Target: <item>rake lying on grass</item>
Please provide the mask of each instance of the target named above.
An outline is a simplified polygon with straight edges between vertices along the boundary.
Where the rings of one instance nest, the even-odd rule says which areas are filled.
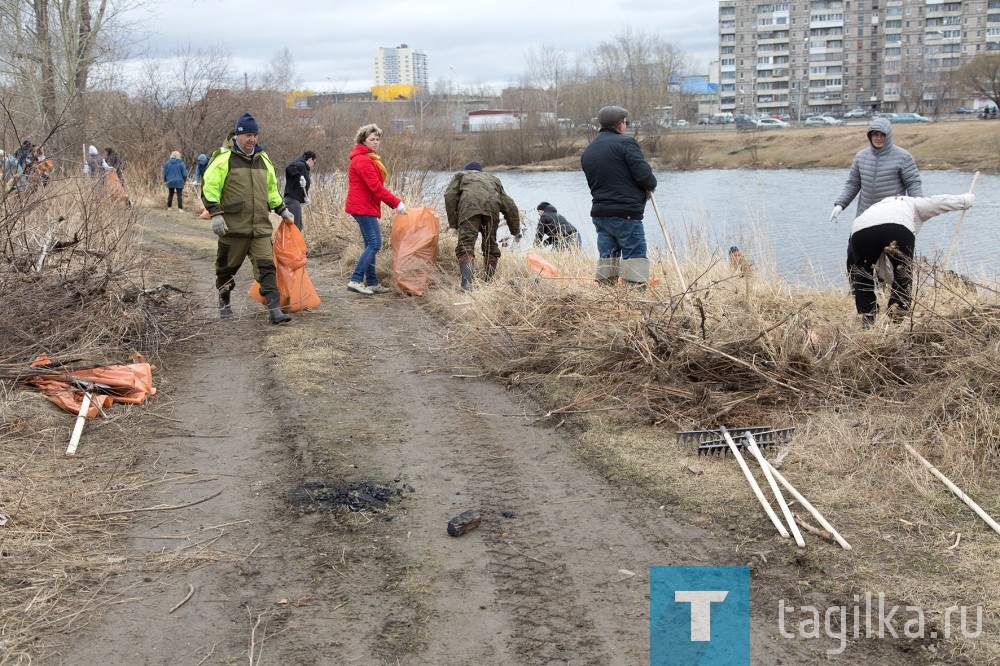
[[[760,446],[788,444],[794,428],[773,429],[769,425],[737,429],[737,436],[732,435],[725,426],[715,430],[700,430],[677,432],[677,443],[689,444],[698,443],[698,454],[707,454],[732,452],[752,489],[773,524],[781,535],[786,538],[792,537],[800,548],[805,544],[794,517],[778,486],[778,482],[822,525],[845,550],[852,550],[851,546],[807,499],[793,487],[761,453]],[[740,452],[741,447],[747,449],[757,461],[778,503],[789,529],[785,527],[770,505]]]

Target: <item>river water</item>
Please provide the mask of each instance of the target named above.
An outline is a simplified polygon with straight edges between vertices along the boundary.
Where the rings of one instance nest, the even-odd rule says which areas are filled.
[[[694,244],[703,245],[723,259],[732,245],[736,245],[759,266],[769,265],[790,282],[821,286],[843,284],[846,247],[855,204],[843,212],[837,224],[828,222],[833,203],[848,174],[848,169],[830,169],[657,171],[656,201],[672,244],[682,262]],[[496,173],[526,218],[522,248],[529,248],[537,219],[535,207],[540,201],[550,202],[582,232],[584,251],[596,257],[596,235],[589,217],[590,195],[583,172],[535,172],[511,171]],[[950,267],[975,279],[996,280],[1000,241],[1000,176],[981,174],[976,185],[976,205],[965,213]],[[927,221],[917,238],[917,254],[940,260],[947,251],[961,213],[953,211]],[[974,175],[957,171],[921,171],[924,195],[966,193]],[[651,258],[662,257],[667,248],[652,206],[646,206],[645,227]],[[441,173],[434,179],[443,186],[451,174]]]

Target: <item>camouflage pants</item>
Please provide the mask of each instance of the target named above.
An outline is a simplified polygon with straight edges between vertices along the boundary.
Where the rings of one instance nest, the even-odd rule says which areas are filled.
[[[219,239],[215,266],[216,278],[216,288],[220,291],[230,291],[235,288],[235,276],[247,257],[250,257],[254,277],[260,285],[260,292],[263,297],[272,292],[277,292],[276,271],[273,259],[272,238],[268,236],[255,238],[231,236],[225,236]]]
[[[482,214],[460,221],[458,229],[459,236],[455,254],[459,258],[465,256],[474,257],[477,237],[482,235],[482,252],[487,262],[491,259],[498,259],[501,255],[500,249],[496,239],[499,220],[492,218],[486,214]]]

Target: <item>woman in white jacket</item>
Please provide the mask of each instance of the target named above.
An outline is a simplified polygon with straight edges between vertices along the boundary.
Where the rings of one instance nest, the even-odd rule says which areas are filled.
[[[972,193],[957,195],[937,195],[929,197],[896,196],[887,198],[869,207],[852,222],[849,246],[852,261],[848,266],[857,311],[862,317],[863,327],[870,327],[874,322],[878,309],[873,280],[874,265],[885,250],[892,265],[894,275],[887,307],[902,312],[910,309],[911,267],[915,249],[915,237],[924,222],[945,212],[962,210],[972,207],[975,198]]]

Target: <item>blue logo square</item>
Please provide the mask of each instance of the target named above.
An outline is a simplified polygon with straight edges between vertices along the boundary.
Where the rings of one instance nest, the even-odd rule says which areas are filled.
[[[650,566],[650,666],[738,666],[750,664],[750,567],[730,566]]]

